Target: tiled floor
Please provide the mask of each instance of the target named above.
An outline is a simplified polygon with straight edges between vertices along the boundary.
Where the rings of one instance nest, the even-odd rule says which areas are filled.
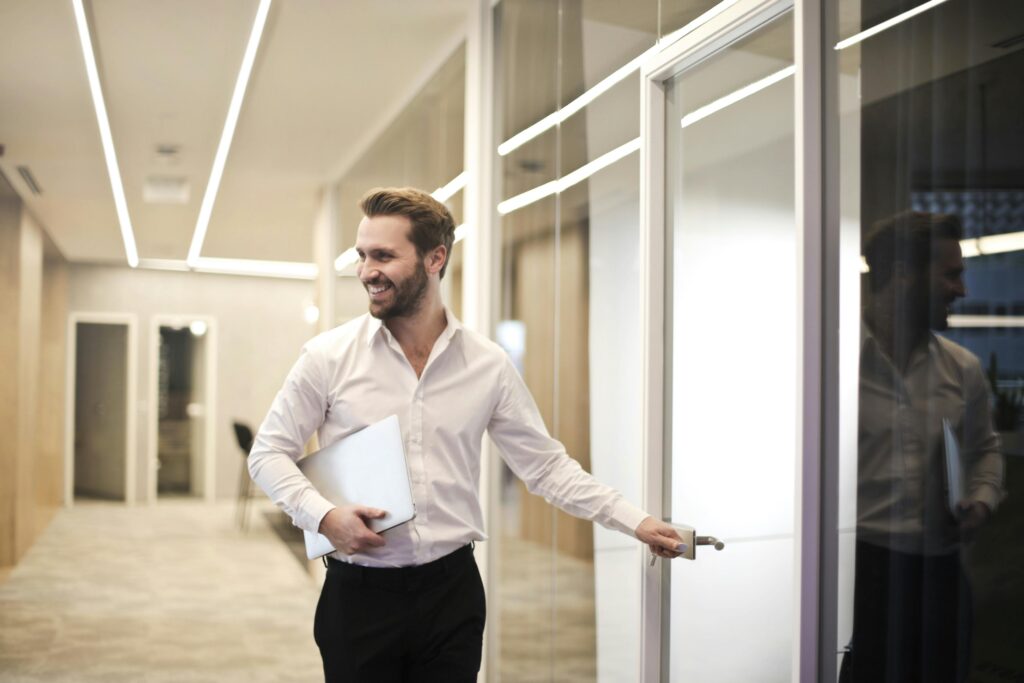
[[[233,505],[174,500],[154,506],[127,507],[114,503],[82,502],[61,511],[19,564],[0,585],[0,683],[17,683],[298,682],[322,680],[319,655],[312,638],[312,621],[323,569],[297,558],[267,523],[268,504],[251,511],[249,531],[242,533],[235,527]],[[593,565],[510,537],[503,546],[499,596],[490,598],[491,623],[500,618],[499,674],[501,683],[527,683],[533,681],[583,682],[595,680]]]
[[[0,588],[0,681],[23,683],[235,681],[322,681],[319,656],[310,634],[318,587],[257,513],[252,516],[252,528],[244,535],[233,526],[233,506],[176,501],[155,506],[126,507],[120,504],[84,503],[61,511]]]

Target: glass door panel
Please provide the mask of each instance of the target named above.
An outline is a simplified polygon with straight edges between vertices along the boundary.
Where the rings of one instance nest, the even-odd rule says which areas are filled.
[[[1021,114],[1024,91],[1024,4],[1015,0],[916,2],[897,0],[831,0],[829,49],[836,53],[829,79],[838,114],[828,123],[839,141],[838,158],[828,161],[838,178],[840,246],[840,377],[837,619],[834,627],[839,653],[826,653],[838,680],[856,683],[997,681],[1024,680],[1024,554],[1020,540],[1024,526],[1024,440],[1021,436],[1024,407],[1024,137]]]
[[[673,523],[691,525],[702,535],[712,534],[726,543],[723,551],[698,547],[696,562],[677,560],[670,564],[662,651],[668,680],[708,683],[742,681],[790,681],[792,652],[796,436],[800,423],[797,399],[799,348],[797,233],[794,199],[794,144],[793,19],[788,11],[665,81],[666,295],[666,507]]]

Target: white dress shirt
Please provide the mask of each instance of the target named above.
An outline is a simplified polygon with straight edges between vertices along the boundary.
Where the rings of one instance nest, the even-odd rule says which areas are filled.
[[[1003,459],[998,436],[993,427],[988,387],[979,360],[965,348],[932,332],[926,342],[912,352],[904,372],[899,371],[868,330],[866,323],[862,323],[858,441],[858,538],[870,543],[908,554],[938,555],[953,552],[959,547],[959,524],[947,507],[943,419],[949,420],[957,436],[963,461],[966,500],[982,502],[994,511],[1003,496]]]
[[[323,447],[394,413],[399,416],[416,510],[416,519],[383,533],[387,545],[348,556],[336,551],[332,557],[366,566],[404,566],[428,563],[472,541],[486,539],[478,492],[481,446],[485,430],[493,438],[513,472],[525,482],[529,490],[569,513],[631,535],[647,514],[626,501],[617,491],[598,482],[566,454],[563,444],[550,437],[529,391],[505,352],[497,344],[467,329],[446,309],[447,327],[437,339],[419,379],[389,329],[368,313],[308,341],[260,428],[248,461],[250,475],[303,530],[316,531],[323,517],[335,506],[317,493],[295,464],[314,431]]]

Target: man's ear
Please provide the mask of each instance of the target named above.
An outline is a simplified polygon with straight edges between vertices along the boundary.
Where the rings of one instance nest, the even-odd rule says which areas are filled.
[[[440,273],[448,258],[448,249],[443,245],[439,245],[432,250],[426,257],[425,268],[428,274],[435,274]]]

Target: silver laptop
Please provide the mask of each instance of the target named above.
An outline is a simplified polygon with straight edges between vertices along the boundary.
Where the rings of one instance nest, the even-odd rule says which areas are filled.
[[[298,467],[323,497],[338,506],[350,504],[363,505],[384,510],[387,514],[384,518],[369,520],[368,527],[377,534],[414,519],[415,510],[399,421],[397,415],[392,415],[344,438],[298,461]],[[324,535],[305,530],[305,542],[308,559],[313,559],[332,553],[336,550]]]

